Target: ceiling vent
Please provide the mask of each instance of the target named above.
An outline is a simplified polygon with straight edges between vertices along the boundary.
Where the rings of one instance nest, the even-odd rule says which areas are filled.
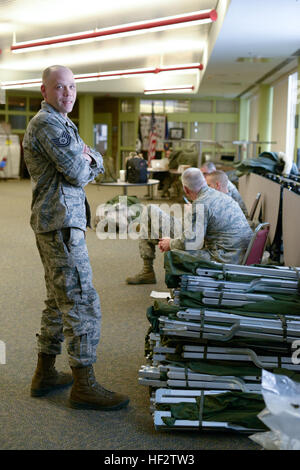
[[[240,57],[236,59],[236,62],[240,62],[255,63],[266,63],[270,62],[275,59],[263,57],[250,56],[252,57]]]

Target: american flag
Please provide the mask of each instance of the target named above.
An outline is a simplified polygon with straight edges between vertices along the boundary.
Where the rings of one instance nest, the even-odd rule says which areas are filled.
[[[155,120],[154,107],[152,102],[152,109],[151,120],[149,138],[148,158],[148,166],[150,166],[150,164],[151,160],[155,158],[156,152],[157,137],[156,134]]]

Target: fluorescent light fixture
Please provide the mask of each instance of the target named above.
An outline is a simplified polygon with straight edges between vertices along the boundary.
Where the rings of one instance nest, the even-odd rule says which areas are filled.
[[[190,64],[174,65],[162,67],[157,67],[134,69],[123,70],[94,73],[74,75],[75,82],[80,82],[104,80],[108,80],[120,78],[129,78],[137,76],[141,76],[150,74],[169,73],[177,73],[181,71],[185,72],[188,71],[196,72],[203,69],[203,65],[199,63],[192,63]],[[1,89],[19,88],[40,86],[42,83],[42,78],[37,79],[1,82]]]
[[[195,88],[193,85],[184,85],[182,86],[178,86],[161,88],[144,90],[144,94],[159,94],[176,93],[180,93],[182,92],[187,93],[191,92],[190,93],[194,92]]]
[[[7,89],[14,88],[14,89],[39,86],[42,84],[42,79],[33,79],[29,80],[25,80],[11,81],[0,82],[1,86],[1,89]]]
[[[65,35],[39,39],[30,41],[15,43],[11,46],[11,51],[15,53],[27,52],[33,50],[70,45],[99,40],[103,40],[118,37],[122,37],[126,35],[134,35],[149,32],[165,30],[170,28],[174,28],[200,24],[216,21],[217,17],[217,10],[204,10],[147,21],[138,22],[90,31],[81,32],[70,35]]]

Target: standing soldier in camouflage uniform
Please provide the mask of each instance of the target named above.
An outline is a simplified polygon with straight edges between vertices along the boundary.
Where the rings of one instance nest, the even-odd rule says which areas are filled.
[[[25,161],[33,183],[31,226],[35,233],[37,246],[44,268],[47,293],[46,307],[42,314],[41,331],[38,337],[38,362],[31,386],[31,396],[42,396],[52,390],[73,384],[70,397],[70,404],[73,408],[114,410],[126,406],[129,400],[126,396],[106,390],[97,383],[93,370],[93,365],[96,361],[96,350],[100,336],[101,311],[99,297],[92,284],[92,273],[85,238],[85,233],[89,220],[89,208],[83,187],[93,180],[96,176],[104,171],[102,156],[83,142],[79,135],[76,127],[66,115],[71,112],[76,99],[76,87],[72,71],[64,66],[51,66],[44,71],[41,91],[44,98],[39,112],[31,120],[26,131],[23,142]],[[57,372],[54,366],[56,355],[61,353],[61,343],[66,338],[67,349],[72,375]]]
[[[240,206],[247,219],[248,216],[248,212],[245,204],[236,186],[228,179],[228,192],[227,194],[233,198]],[[216,171],[216,167],[214,163],[209,161],[202,165],[201,170],[205,177],[210,174]]]
[[[182,178],[183,189],[188,198],[193,201],[191,210],[192,224],[192,230],[196,238],[202,230],[203,236],[199,236],[199,241],[204,240],[203,247],[196,248],[194,242],[184,234],[181,238],[172,238],[172,234],[180,222],[172,220],[171,238],[153,239],[140,239],[139,243],[140,255],[144,262],[143,270],[137,275],[126,280],[128,284],[152,284],[156,282],[153,266],[155,255],[155,248],[157,244],[162,252],[174,249],[197,251],[203,260],[224,263],[240,264],[252,237],[252,231],[244,215],[239,206],[232,198],[221,192],[209,187],[200,169],[196,168],[189,168],[183,173]],[[166,219],[171,217],[162,213],[158,207],[152,214],[159,214],[160,220],[166,223]],[[154,206],[148,206],[150,214]],[[201,210],[203,216],[199,217]]]

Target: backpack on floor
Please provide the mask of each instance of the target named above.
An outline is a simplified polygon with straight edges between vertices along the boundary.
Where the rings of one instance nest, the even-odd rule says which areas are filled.
[[[129,183],[147,183],[148,179],[147,167],[148,167],[147,161],[145,159],[138,156],[134,156],[134,157],[128,159],[126,163],[126,181]]]

